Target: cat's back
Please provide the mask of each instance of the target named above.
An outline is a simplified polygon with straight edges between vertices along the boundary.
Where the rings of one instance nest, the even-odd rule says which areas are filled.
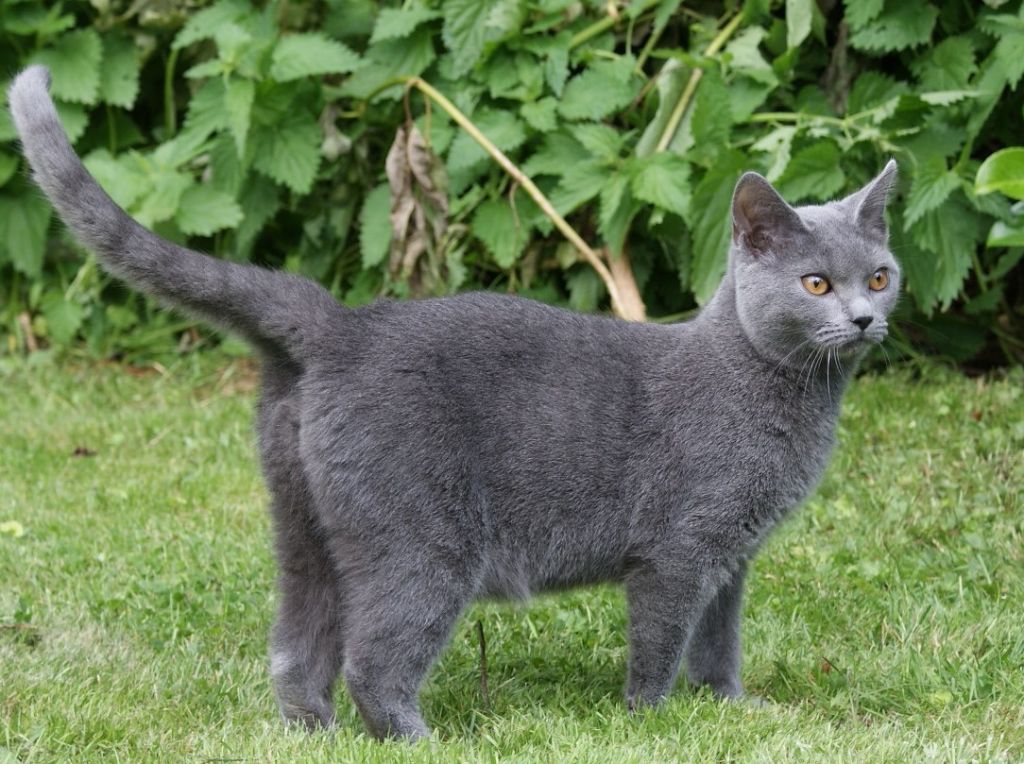
[[[454,395],[463,394],[480,385],[532,384],[552,388],[563,386],[594,394],[613,393],[643,373],[670,339],[663,327],[577,313],[511,295],[483,292],[471,292],[450,297],[399,302],[383,301],[352,311],[340,329],[339,341],[324,357],[320,373],[365,384],[394,382],[410,375],[448,389]]]

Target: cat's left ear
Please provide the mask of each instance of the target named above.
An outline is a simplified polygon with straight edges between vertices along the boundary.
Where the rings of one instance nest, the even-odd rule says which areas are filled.
[[[787,239],[806,230],[798,214],[778,193],[767,179],[754,172],[747,172],[737,181],[732,200],[732,237],[734,246],[755,256],[760,256],[775,249]]]
[[[898,165],[891,158],[879,175],[860,190],[845,199],[844,203],[853,208],[856,222],[862,229],[883,239],[887,238],[888,232],[885,216],[885,211],[888,195],[897,178],[898,172]]]

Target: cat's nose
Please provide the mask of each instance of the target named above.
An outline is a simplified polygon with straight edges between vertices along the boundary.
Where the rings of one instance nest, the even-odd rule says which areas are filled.
[[[863,331],[866,330],[868,326],[872,323],[874,317],[867,315],[866,315],[850,319],[855,324]]]

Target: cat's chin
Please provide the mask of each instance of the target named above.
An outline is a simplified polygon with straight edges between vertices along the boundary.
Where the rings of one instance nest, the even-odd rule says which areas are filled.
[[[866,337],[857,337],[840,344],[835,347],[835,351],[842,360],[860,360],[868,351],[872,347],[880,344],[880,341]]]

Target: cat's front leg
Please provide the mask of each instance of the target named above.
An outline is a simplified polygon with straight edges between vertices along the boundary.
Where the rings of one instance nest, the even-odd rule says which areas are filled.
[[[690,638],[686,651],[689,681],[696,686],[710,686],[715,695],[724,698],[739,698],[745,693],[740,679],[741,652],[740,629],[740,615],[747,565],[745,561],[741,561],[729,580],[720,588],[717,594],[705,608]]]
[[[685,647],[706,606],[721,586],[728,572],[721,563],[712,561],[702,554],[675,550],[669,554],[659,555],[660,559],[631,572],[626,583],[630,625],[630,656],[626,695],[630,711],[644,705],[657,705],[670,693],[678,672]]]

